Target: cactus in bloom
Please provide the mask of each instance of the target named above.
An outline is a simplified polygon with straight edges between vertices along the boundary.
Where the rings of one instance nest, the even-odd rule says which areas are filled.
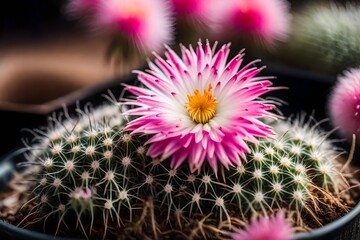
[[[317,125],[302,118],[286,122],[278,120],[278,116],[270,111],[276,107],[277,102],[260,98],[262,94],[276,89],[266,77],[253,77],[261,70],[251,66],[253,62],[239,70],[242,59],[242,52],[226,64],[230,45],[224,45],[217,53],[207,41],[204,48],[200,41],[196,50],[183,48],[182,60],[170,49],[166,52],[167,61],[156,55],[155,64],[149,62],[150,71],[139,72],[139,78],[146,88],[126,85],[126,90],[138,96],[122,100],[123,106],[136,106],[122,113],[116,106],[109,106],[89,111],[80,111],[80,117],[72,118],[65,113],[66,120],[52,118],[52,126],[47,131],[35,130],[37,144],[30,148],[31,162],[40,167],[35,183],[31,202],[34,206],[27,218],[35,221],[58,220],[56,232],[65,229],[81,231],[86,237],[105,238],[115,236],[158,239],[166,234],[193,238],[223,238],[225,229],[230,231],[240,222],[262,215],[268,216],[283,209],[298,226],[309,229],[304,219],[310,220],[312,227],[327,223],[317,215],[347,210],[338,194],[348,187],[336,161],[337,153],[326,139],[327,134],[317,129]],[[125,117],[141,116],[126,124]],[[273,119],[267,123],[263,119]]]
[[[35,205],[33,214],[40,218],[48,219],[52,215],[57,215],[59,222],[57,228],[63,222],[67,227],[71,221],[75,221],[74,226],[81,229],[85,235],[90,235],[99,224],[106,235],[106,229],[112,221],[119,226],[125,221],[132,222],[133,209],[140,200],[137,196],[137,189],[133,188],[132,182],[138,177],[137,164],[144,164],[138,160],[144,159],[145,149],[141,142],[121,130],[126,122],[122,116],[118,106],[108,105],[87,113],[83,112],[79,118],[69,118],[63,122],[52,119],[53,129],[46,132],[43,136],[39,135],[40,131],[37,131],[40,142],[31,149],[33,154],[31,162],[41,165],[33,192]]]
[[[222,228],[233,230],[238,224],[238,220],[247,222],[256,216],[270,216],[283,209],[297,226],[306,228],[303,222],[305,216],[310,217],[319,225],[324,223],[317,216],[320,204],[329,211],[344,207],[337,194],[348,186],[341,175],[336,159],[337,153],[327,139],[327,135],[303,117],[290,121],[279,120],[269,123],[277,133],[274,138],[260,138],[257,143],[249,143],[250,152],[242,165],[223,167],[216,174],[209,164],[204,164],[198,172],[192,172],[186,163],[176,168],[171,168],[169,161],[146,158],[146,147],[132,135],[123,131],[125,120],[117,106],[107,106],[94,111],[82,113],[80,117],[63,121],[53,121],[54,125],[48,132],[37,131],[38,136],[43,133],[39,144],[32,148],[32,162],[40,166],[33,194],[34,207],[29,216],[36,220],[57,218],[57,228],[63,225],[70,229],[81,230],[86,237],[98,237],[97,232],[103,232],[103,238],[107,237],[107,229],[116,229],[120,234],[141,237],[150,233],[156,238],[159,232],[188,235],[194,238],[224,237]],[[207,224],[211,226],[205,234],[199,229]],[[333,204],[322,204],[330,200]]]
[[[294,15],[292,30],[287,46],[289,55],[287,57],[287,61],[296,61],[295,64],[314,70],[327,73],[337,74],[349,67],[357,67],[360,63],[360,39],[358,38],[360,26],[360,8],[354,4],[347,3],[345,6],[338,4],[332,3],[328,5],[322,4],[312,4],[308,7]],[[313,64],[315,60],[318,64]],[[297,56],[295,59],[294,54]]]

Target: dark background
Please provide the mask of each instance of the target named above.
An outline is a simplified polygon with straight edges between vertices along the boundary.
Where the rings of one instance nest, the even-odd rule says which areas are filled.
[[[0,5],[0,41],[8,40],[9,37],[13,40],[33,40],[37,38],[46,37],[52,34],[56,34],[60,31],[75,31],[79,30],[76,23],[65,17],[64,12],[64,7],[68,1],[64,0],[3,0]],[[328,2],[332,0],[287,0],[291,4],[293,11],[305,4],[317,2]],[[341,3],[350,2],[350,0],[333,0],[333,1]],[[359,1],[353,0],[354,3]]]
[[[64,12],[64,7],[67,1],[63,0],[5,0],[0,5],[0,41],[33,41],[39,38],[44,38],[59,32],[68,31],[74,31],[76,24],[65,17]]]

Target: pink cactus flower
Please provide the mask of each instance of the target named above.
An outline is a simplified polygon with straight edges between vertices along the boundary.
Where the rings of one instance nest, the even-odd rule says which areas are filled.
[[[333,126],[338,127],[339,133],[344,137],[351,140],[353,134],[357,135],[356,136],[357,142],[360,142],[360,69],[352,69],[345,71],[343,75],[338,77],[337,83],[335,85],[333,89],[329,99],[328,106],[330,116]]]
[[[257,61],[251,62],[239,70],[244,55],[242,51],[227,64],[227,58],[230,51],[230,44],[224,45],[216,51],[216,43],[212,48],[207,41],[204,47],[200,41],[195,51],[191,45],[189,49],[182,46],[182,56],[180,57],[169,47],[165,54],[166,60],[156,55],[155,63],[149,62],[149,71],[135,71],[144,87],[126,85],[128,91],[136,95],[136,99],[129,99],[124,101],[124,105],[132,105],[136,107],[125,112],[125,114],[141,116],[131,121],[125,129],[147,135],[152,135],[148,142],[149,146],[148,153],[151,157],[171,158],[171,165],[176,168],[187,159],[191,171],[199,171],[205,160],[207,161],[216,174],[219,162],[227,168],[232,165],[241,165],[241,158],[245,159],[245,153],[250,152],[246,141],[257,142],[257,137],[267,137],[273,133],[271,128],[258,119],[268,117],[276,118],[276,115],[270,112],[274,106],[274,102],[261,99],[257,97],[275,89],[268,77],[255,76],[263,69],[253,66]]]
[[[233,234],[232,239],[235,240],[290,240],[293,236],[293,234],[291,226],[286,220],[284,211],[279,211],[276,216],[271,218],[267,217],[263,217],[257,220],[251,222],[251,224],[247,225],[246,228],[238,233]]]
[[[212,30],[217,38],[236,39],[244,37],[252,37],[264,44],[268,44],[272,45],[275,41],[282,40],[286,38],[290,28],[290,24],[291,16],[289,3],[285,0],[229,0],[225,1],[218,1],[218,4],[214,4],[212,17],[213,16]]]
[[[66,12],[67,12],[69,16],[76,18],[82,18],[93,14],[96,9],[97,6],[100,1],[101,0],[70,0],[66,8]]]
[[[159,0],[108,0],[99,2],[94,20],[92,24],[95,30],[102,31],[104,30],[116,34],[135,45],[141,50],[146,52],[157,51],[164,47],[162,46],[168,43],[172,40],[173,30],[172,28],[171,9],[167,1]]]

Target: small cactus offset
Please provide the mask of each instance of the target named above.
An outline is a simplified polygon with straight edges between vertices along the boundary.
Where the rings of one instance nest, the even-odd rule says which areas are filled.
[[[137,165],[141,166],[144,162],[138,162],[145,157],[145,149],[141,142],[122,130],[126,122],[117,105],[100,106],[96,111],[83,112],[79,118],[69,118],[62,122],[54,120],[52,122],[55,126],[41,137],[41,142],[30,149],[35,155],[31,156],[33,163],[41,165],[33,192],[35,205],[34,213],[39,220],[50,218],[56,215],[59,221],[57,227],[58,229],[62,223],[69,227],[72,220],[75,227],[83,231],[84,235],[91,235],[92,230],[104,230],[106,235],[106,228],[114,223],[118,226],[122,226],[125,221],[132,222],[133,209],[141,200],[137,195],[133,183],[138,176]],[[100,223],[101,229],[96,229]]]
[[[327,4],[322,3],[318,4],[312,4],[302,11],[294,15],[292,30],[287,45],[289,54],[285,60],[292,61],[296,64],[309,69],[332,74],[337,74],[350,67],[357,67],[360,63],[360,42],[359,38],[360,20],[360,7],[354,3],[348,3],[344,6],[339,3],[335,3]]]
[[[278,136],[282,136],[282,138],[279,142],[295,157],[295,161],[302,164],[311,175],[312,181],[318,186],[337,194],[346,187],[346,183],[343,179],[339,170],[341,168],[341,164],[337,160],[340,153],[328,138],[329,133],[319,129],[314,119],[310,118],[307,119],[305,114],[303,114],[294,119],[290,118],[286,121],[279,121],[274,124],[274,127],[277,132]]]

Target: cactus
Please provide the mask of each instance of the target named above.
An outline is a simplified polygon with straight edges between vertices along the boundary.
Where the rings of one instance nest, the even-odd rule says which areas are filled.
[[[305,122],[305,116],[289,121],[275,121],[271,123],[277,133],[274,138],[260,138],[257,143],[248,144],[252,152],[247,155],[247,161],[238,166],[222,167],[217,175],[207,163],[198,172],[191,172],[185,163],[175,169],[170,168],[170,162],[146,157],[146,147],[135,136],[122,131],[126,121],[117,106],[106,106],[93,111],[83,111],[78,118],[68,118],[64,121],[52,120],[53,126],[47,131],[36,130],[38,143],[30,148],[32,153],[30,163],[40,166],[35,183],[32,202],[34,206],[26,219],[32,218],[34,222],[57,218],[56,233],[63,225],[70,229],[80,230],[85,237],[99,237],[97,232],[103,232],[102,239],[107,237],[107,229],[116,229],[122,233],[138,238],[151,233],[156,237],[158,233],[167,231],[174,235],[181,233],[194,238],[209,237],[222,238],[223,234],[222,228],[232,229],[237,223],[234,219],[248,220],[257,216],[270,216],[283,208],[292,213],[292,219],[299,227],[307,228],[301,219],[308,215],[319,225],[324,224],[317,216],[318,206],[331,199],[333,204],[325,206],[330,212],[339,207],[345,209],[337,194],[347,186],[338,169],[336,158],[338,154],[326,138],[327,134],[319,130],[310,120]],[[199,223],[211,225],[207,234],[199,229]],[[146,224],[150,218],[153,224]]]
[[[337,74],[349,67],[357,67],[360,63],[360,41],[358,37],[360,26],[360,9],[357,5],[348,3],[344,6],[338,4],[332,3],[328,5],[322,4],[312,4],[296,14],[294,16],[292,27],[292,32],[286,45],[287,51],[281,52],[289,52],[285,59],[297,65],[308,69],[330,74]]]
[[[50,218],[56,215],[59,221],[57,225],[58,230],[62,223],[69,227],[69,222],[76,221],[73,225],[82,230],[85,236],[91,235],[92,231],[104,229],[104,237],[107,228],[112,222],[120,227],[125,221],[132,222],[133,210],[141,200],[137,196],[137,190],[132,184],[138,176],[137,166],[143,164],[140,160],[144,160],[146,151],[142,143],[121,130],[126,122],[117,105],[102,106],[94,111],[82,112],[80,118],[69,118],[64,121],[51,120],[53,127],[46,132],[37,130],[39,143],[31,148],[31,163],[40,164],[41,168],[38,174],[33,192],[35,206],[31,215],[35,215],[35,221]],[[100,222],[101,229],[96,229]]]

